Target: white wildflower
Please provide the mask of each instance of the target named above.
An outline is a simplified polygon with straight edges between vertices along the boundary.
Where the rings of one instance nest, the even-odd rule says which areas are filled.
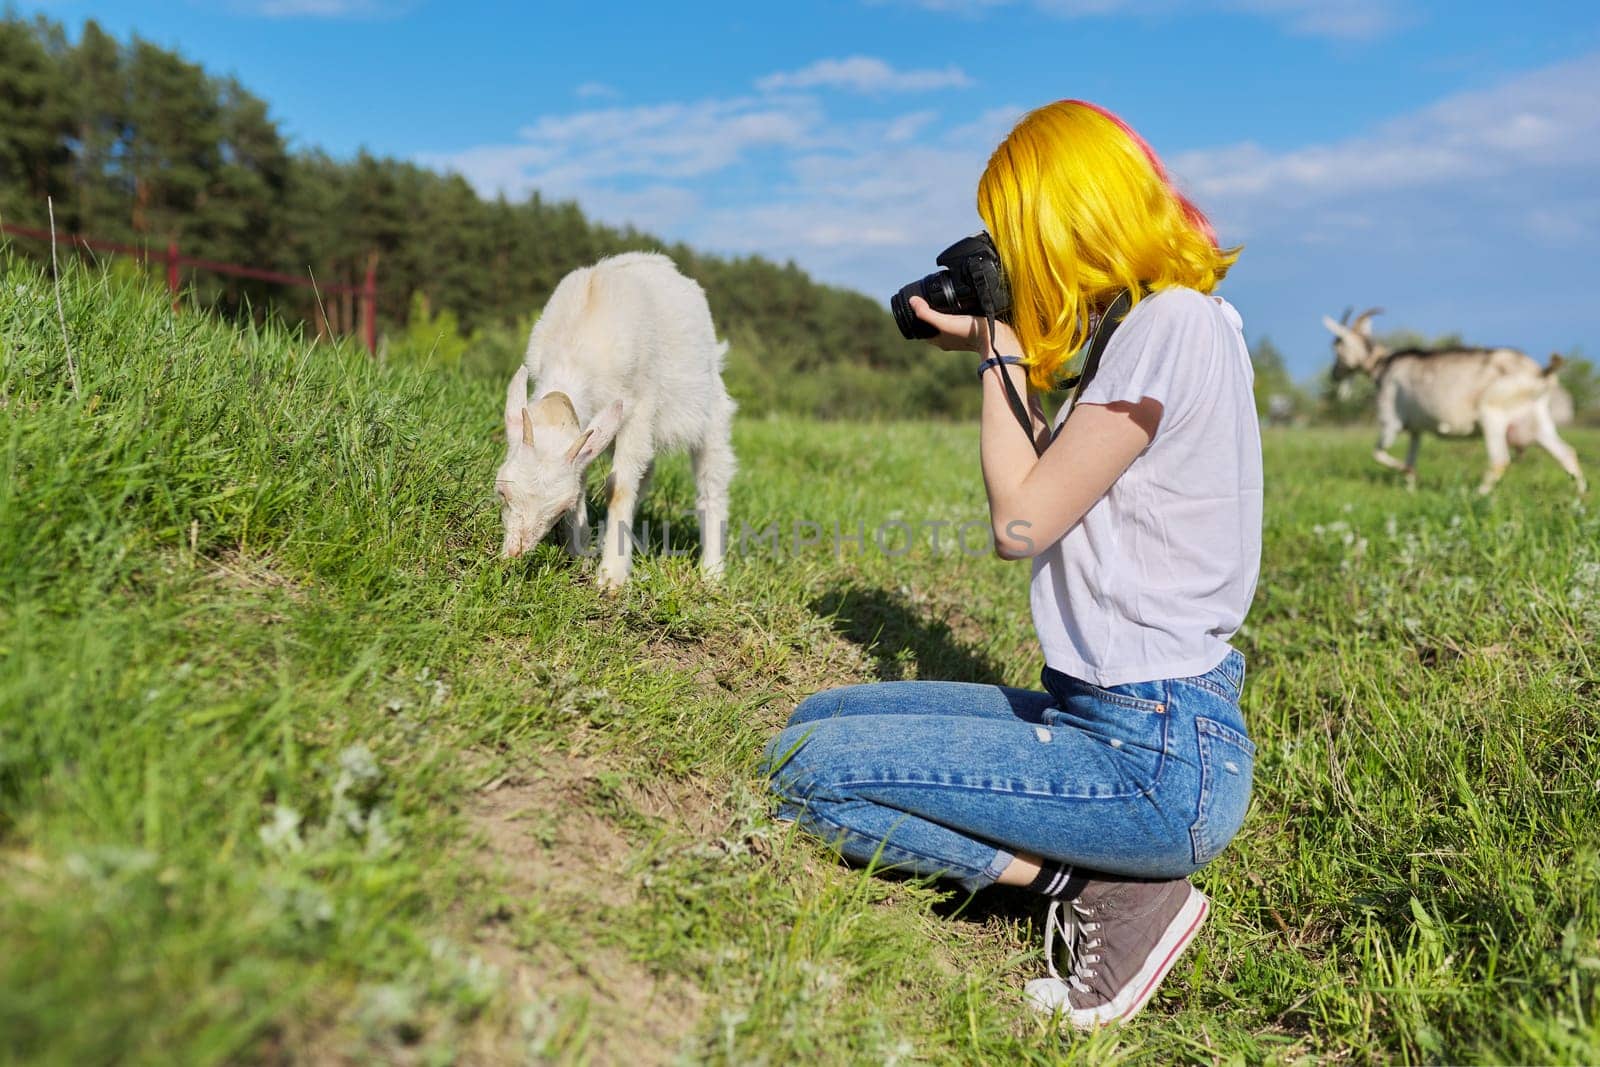
[[[351,784],[373,780],[381,776],[381,771],[370,750],[363,745],[359,744],[347,747],[339,753],[338,760],[341,771],[341,781],[347,778]]]
[[[296,810],[283,805],[274,805],[271,821],[259,829],[259,835],[263,844],[269,851],[281,854],[297,853],[303,850],[304,843],[300,834],[301,816]]]
[[[899,1067],[900,1064],[913,1060],[917,1054],[914,1044],[906,1039],[901,1039],[892,1047],[884,1051],[884,1061],[885,1067]]]
[[[380,810],[375,809],[367,814],[365,821],[366,850],[369,855],[378,855],[387,851],[394,842],[392,835],[387,830]]]

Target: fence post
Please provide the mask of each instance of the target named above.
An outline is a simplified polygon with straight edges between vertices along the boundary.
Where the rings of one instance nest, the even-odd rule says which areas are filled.
[[[167,281],[169,291],[172,297],[172,310],[176,313],[179,309],[180,278],[179,273],[179,249],[175,239],[169,241],[166,253]]]
[[[369,255],[366,273],[362,289],[364,337],[366,346],[370,355],[375,355],[377,350],[376,310],[377,288],[376,281],[377,253],[372,251]]]

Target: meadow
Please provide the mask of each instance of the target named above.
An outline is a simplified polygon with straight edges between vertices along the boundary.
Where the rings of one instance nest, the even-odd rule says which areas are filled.
[[[1371,461],[1369,431],[1269,431],[1265,552],[1256,606],[1236,642],[1250,663],[1244,703],[1259,750],[1253,810],[1237,842],[1197,878],[1216,905],[1207,927],[1143,1015],[1127,1028],[1086,1036],[1056,1033],[1022,1004],[1021,984],[1041,972],[1042,914],[1030,898],[867,876],[773,822],[756,762],[799,698],[826,685],[894,677],[1036,682],[1025,567],[963,551],[946,526],[984,517],[972,424],[743,419],[732,518],[780,539],[751,539],[720,587],[701,582],[692,556],[647,552],[621,597],[598,594],[587,567],[550,546],[501,562],[491,476],[500,456],[500,392],[464,375],[375,363],[354,348],[169,311],[165,295],[89,272],[70,273],[61,292],[82,395],[74,397],[49,279],[12,261],[0,299],[0,1063],[911,1063],[1600,1062],[1600,671],[1600,516],[1542,453],[1517,461],[1492,499],[1475,495],[1481,444],[1428,442],[1416,493]],[[693,549],[692,484],[682,458],[663,463],[641,515],[672,550]],[[1600,432],[1568,436],[1600,471]]]

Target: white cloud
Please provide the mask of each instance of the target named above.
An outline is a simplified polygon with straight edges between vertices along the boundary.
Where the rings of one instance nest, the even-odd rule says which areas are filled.
[[[417,159],[421,164],[462,174],[483,194],[491,197],[502,193],[510,197],[518,197],[539,188],[533,177],[554,160],[553,154],[545,147],[527,144],[478,146],[450,154],[424,153]]]
[[[1370,39],[1384,35],[1412,20],[1412,0],[1003,0],[905,0],[915,6],[935,12],[975,15],[1019,2],[1026,3],[1047,14],[1065,18],[1132,16],[1150,18],[1219,13],[1256,15],[1280,25],[1292,34],[1340,39]]]
[[[822,59],[796,71],[774,73],[758,80],[756,87],[765,92],[833,88],[865,93],[920,91],[949,87],[958,88],[973,85],[972,79],[963,71],[954,65],[938,69],[897,70],[882,59],[857,55],[840,59]]]
[[[615,224],[626,224],[711,251],[794,259],[824,281],[889,292],[911,276],[933,269],[932,254],[980,225],[974,206],[975,184],[989,153],[1022,111],[1021,107],[995,108],[970,124],[940,130],[936,111],[920,110],[879,119],[843,120],[829,114],[820,101],[804,95],[772,95],[584,111],[540,119],[521,130],[519,141],[422,158],[422,163],[462,172],[481,192],[520,196],[535,189],[548,198],[576,198],[591,216]]]
[[[706,209],[704,197],[696,191],[675,185],[655,184],[628,191],[600,188],[583,196],[583,209],[595,217],[621,225],[633,225],[653,234],[670,239],[703,215]]]
[[[1164,4],[1158,0],[1148,3],[1139,3],[1134,0],[1033,0],[1033,5],[1044,12],[1070,18],[1107,16],[1147,11],[1157,11],[1174,6],[1171,2]]]
[[[236,13],[274,18],[376,18],[396,16],[405,13],[412,5],[410,0],[309,0],[235,0],[230,6]]]
[[[1401,0],[1273,0],[1217,0],[1219,10],[1255,14],[1279,23],[1292,33],[1301,35],[1354,40],[1373,39],[1387,34],[1412,20],[1410,4]]]
[[[1600,55],[1593,55],[1517,78],[1491,89],[1458,94],[1382,124],[1369,133],[1334,142],[1273,153],[1249,142],[1174,156],[1171,167],[1200,204],[1214,206],[1248,232],[1287,210],[1427,188],[1483,191],[1487,182],[1512,178],[1523,184],[1543,173],[1581,172],[1600,181],[1600,111],[1592,104],[1600,95]]]
[[[712,250],[758,252],[780,261],[791,258],[823,281],[852,287],[883,299],[904,283],[934,269],[933,256],[946,245],[982,226],[975,207],[976,182],[993,148],[1023,111],[1020,107],[1000,107],[985,113],[971,123],[941,130],[915,142],[889,140],[884,133],[904,119],[841,125],[816,150],[799,152],[785,162],[784,177],[763,200],[714,207],[696,221],[692,240]]]
[[[976,16],[990,9],[1006,6],[1014,0],[904,0],[912,5],[929,11]],[[870,5],[878,6],[890,0],[866,0]]]
[[[937,120],[938,112],[931,110],[924,110],[903,115],[891,121],[884,132],[884,139],[892,143],[904,143],[915,139],[924,129]]]
[[[463,173],[481,192],[519,196],[536,189],[547,196],[588,198],[608,191],[618,192],[644,181],[660,186],[668,180],[690,183],[733,166],[757,153],[772,150],[795,151],[818,139],[823,118],[815,102],[803,97],[778,97],[720,99],[630,107],[611,107],[545,117],[521,129],[516,143],[477,146],[452,154],[423,154],[421,163]]]
[[[1325,360],[1327,338],[1318,325],[1321,316],[1351,304],[1388,306],[1390,327],[1408,326],[1430,336],[1457,331],[1473,343],[1512,344],[1535,352],[1592,343],[1600,322],[1593,299],[1590,251],[1600,236],[1600,115],[1600,55],[1592,54],[1480,90],[1455,94],[1342,140],[1277,151],[1246,143],[1175,155],[1168,161],[1180,181],[1212,216],[1224,241],[1243,241],[1246,251],[1226,284],[1255,337],[1267,332],[1285,349],[1297,373],[1307,373]]]
[[[541,149],[557,171],[575,178],[591,179],[629,175],[690,178],[726,168],[752,150],[764,147],[792,148],[805,144],[822,122],[815,104],[803,98],[763,99],[736,98],[582,112],[566,116],[543,118],[519,132],[530,148]]]

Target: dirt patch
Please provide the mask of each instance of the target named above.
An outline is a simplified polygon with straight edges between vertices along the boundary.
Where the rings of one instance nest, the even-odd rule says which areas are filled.
[[[549,767],[531,768],[501,776],[476,792],[468,813],[472,823],[485,839],[487,865],[505,877],[511,887],[531,893],[545,894],[578,891],[610,906],[624,906],[633,900],[625,869],[632,847],[613,824],[593,812],[587,804],[600,778],[592,761],[569,758]]]
[[[636,899],[636,880],[629,867],[642,843],[631,840],[626,830],[600,813],[609,805],[680,823],[704,801],[698,796],[678,795],[658,784],[620,783],[607,767],[587,758],[555,757],[537,767],[517,768],[477,790],[466,813],[482,842],[482,866],[503,903],[495,913],[477,915],[472,935],[478,954],[501,971],[512,1010],[491,1033],[481,1034],[469,1058],[480,1063],[521,1062],[534,1053],[597,1063],[655,1064],[675,1061],[700,1018],[703,996],[686,980],[653,972],[632,958],[614,935]]]
[[[253,556],[237,549],[229,549],[215,556],[203,557],[200,561],[208,578],[231,589],[253,592],[277,592],[297,603],[306,600],[306,591],[301,583],[278,570],[269,556]]]
[[[699,691],[711,698],[747,700],[759,694],[767,698],[751,709],[770,728],[780,727],[799,700],[821,689],[876,679],[869,655],[810,612],[778,620],[747,619],[742,629],[720,629],[692,640],[662,636],[649,640],[642,651],[649,660],[669,666],[690,676]]]
[[[708,653],[708,644],[701,642],[688,642],[666,638],[658,638],[648,643],[645,650],[651,660],[667,664],[692,676],[697,686],[704,690],[722,689],[727,690],[733,687],[724,683]]]

